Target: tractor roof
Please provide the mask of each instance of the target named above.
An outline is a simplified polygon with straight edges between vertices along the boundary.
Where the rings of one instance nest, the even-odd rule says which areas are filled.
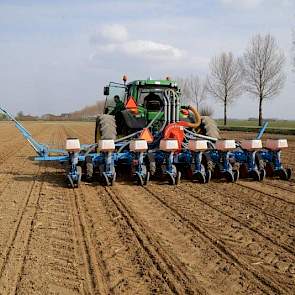
[[[155,85],[170,86],[175,87],[177,86],[176,81],[170,80],[155,80],[148,79],[144,80],[135,80],[131,82],[128,83],[128,85]]]

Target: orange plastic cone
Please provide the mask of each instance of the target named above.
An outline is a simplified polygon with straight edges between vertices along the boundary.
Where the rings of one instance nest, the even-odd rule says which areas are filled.
[[[139,137],[141,139],[145,140],[149,143],[153,142],[154,139],[152,134],[151,133],[148,128],[144,128],[141,133]]]

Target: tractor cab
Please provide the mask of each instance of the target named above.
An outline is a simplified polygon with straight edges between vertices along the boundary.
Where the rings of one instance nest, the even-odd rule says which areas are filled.
[[[104,112],[106,114],[113,115],[115,118],[118,135],[126,135],[145,127],[154,119],[153,129],[158,130],[163,125],[168,114],[176,113],[176,105],[166,101],[169,95],[167,91],[172,90],[176,93],[179,93],[180,91],[176,83],[167,78],[166,80],[154,80],[150,79],[144,80],[137,80],[126,84],[126,80],[124,80],[124,84],[110,82],[108,86],[104,87],[104,93],[106,97]],[[170,106],[170,110],[168,112],[168,105]],[[171,110],[172,106],[175,110]]]

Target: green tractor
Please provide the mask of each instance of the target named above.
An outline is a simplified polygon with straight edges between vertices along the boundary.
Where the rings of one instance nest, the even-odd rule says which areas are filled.
[[[185,141],[186,135],[186,131],[204,135],[204,137],[217,139],[220,137],[218,128],[214,120],[207,116],[201,116],[194,107],[183,105],[181,101],[181,91],[176,82],[167,78],[164,80],[155,80],[151,79],[143,80],[136,80],[126,84],[127,79],[124,75],[122,83],[110,82],[108,86],[104,87],[104,94],[106,98],[104,109],[104,114],[99,115],[96,120],[95,137],[95,143],[100,139],[111,139],[115,140],[136,137],[144,139],[148,139],[149,144],[156,146],[162,138],[176,138],[181,145]]]

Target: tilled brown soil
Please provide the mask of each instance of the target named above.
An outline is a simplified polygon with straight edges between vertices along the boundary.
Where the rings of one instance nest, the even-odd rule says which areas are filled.
[[[127,181],[119,180],[114,187],[106,188],[96,183],[83,183],[79,189],[69,189],[65,186],[63,169],[58,165],[33,162],[31,158],[35,154],[10,123],[0,123],[0,294],[186,294],[295,294],[295,184],[294,177],[289,183],[268,178],[261,184],[246,179],[233,184],[214,180],[209,184],[201,185],[184,181],[176,188],[159,182],[152,182],[146,187],[138,187]],[[78,136],[83,143],[91,143],[94,127],[92,123],[28,123],[26,125],[40,141],[62,147],[67,136]],[[295,169],[295,137],[288,136],[290,147],[283,155],[284,162]],[[252,134],[228,132],[223,135],[228,138],[251,138]]]

